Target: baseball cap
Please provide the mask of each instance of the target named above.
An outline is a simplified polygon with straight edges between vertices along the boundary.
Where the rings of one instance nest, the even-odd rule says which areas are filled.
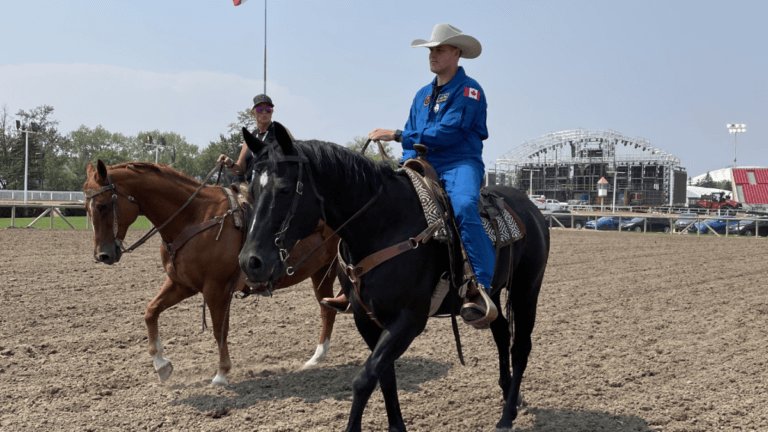
[[[270,97],[265,94],[259,94],[253,98],[253,106],[256,107],[256,105],[263,103],[267,103],[270,107],[274,107],[274,105]]]

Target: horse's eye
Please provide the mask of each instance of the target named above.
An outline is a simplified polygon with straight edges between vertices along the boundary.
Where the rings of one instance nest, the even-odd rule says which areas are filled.
[[[100,213],[103,213],[107,211],[107,205],[105,204],[100,204],[97,208]]]
[[[285,196],[290,195],[291,191],[292,193],[292,188],[289,187],[279,188],[279,193],[281,196]]]

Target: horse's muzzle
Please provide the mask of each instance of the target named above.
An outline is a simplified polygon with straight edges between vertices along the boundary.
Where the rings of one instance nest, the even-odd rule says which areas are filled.
[[[122,255],[122,251],[114,242],[103,247],[99,247],[94,254],[94,257],[97,263],[98,262],[110,265],[119,262]]]
[[[285,271],[285,267],[280,260],[275,260],[271,261],[261,259],[257,254],[248,254],[241,252],[239,259],[239,263],[242,270],[246,276],[246,284],[252,287],[260,284],[273,282],[284,277]]]

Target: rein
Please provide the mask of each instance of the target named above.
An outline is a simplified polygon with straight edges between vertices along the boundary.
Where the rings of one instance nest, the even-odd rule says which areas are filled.
[[[123,248],[123,239],[118,238],[118,228],[119,208],[117,205],[117,193],[125,197],[134,204],[138,205],[135,198],[118,191],[112,179],[111,174],[107,174],[109,185],[101,187],[100,189],[92,189],[85,191],[85,197],[89,200],[95,196],[105,192],[112,191],[112,198],[111,203],[114,215],[113,232],[116,243],[123,253],[130,253],[145,243],[150,238],[157,233],[175,218],[181,211],[185,209],[205,186],[207,181],[212,177],[215,172],[224,166],[217,162],[213,168],[202,181],[200,186],[180,208],[162,224],[158,227],[154,227],[140,239],[128,248]]]

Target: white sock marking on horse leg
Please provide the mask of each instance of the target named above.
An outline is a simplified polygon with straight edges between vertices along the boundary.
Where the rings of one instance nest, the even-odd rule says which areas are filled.
[[[164,359],[162,355],[163,353],[163,348],[160,341],[160,337],[158,336],[155,342],[153,347],[156,351],[154,355],[152,356],[155,369],[158,374],[161,381],[162,382],[166,381],[170,376],[173,370],[173,367],[169,359]]]
[[[224,386],[228,385],[227,377],[220,372],[213,378],[211,385],[216,386]]]
[[[326,358],[328,351],[330,340],[326,339],[322,344],[317,346],[314,356],[310,360],[306,362],[303,368],[306,369],[317,367],[322,361]]]

